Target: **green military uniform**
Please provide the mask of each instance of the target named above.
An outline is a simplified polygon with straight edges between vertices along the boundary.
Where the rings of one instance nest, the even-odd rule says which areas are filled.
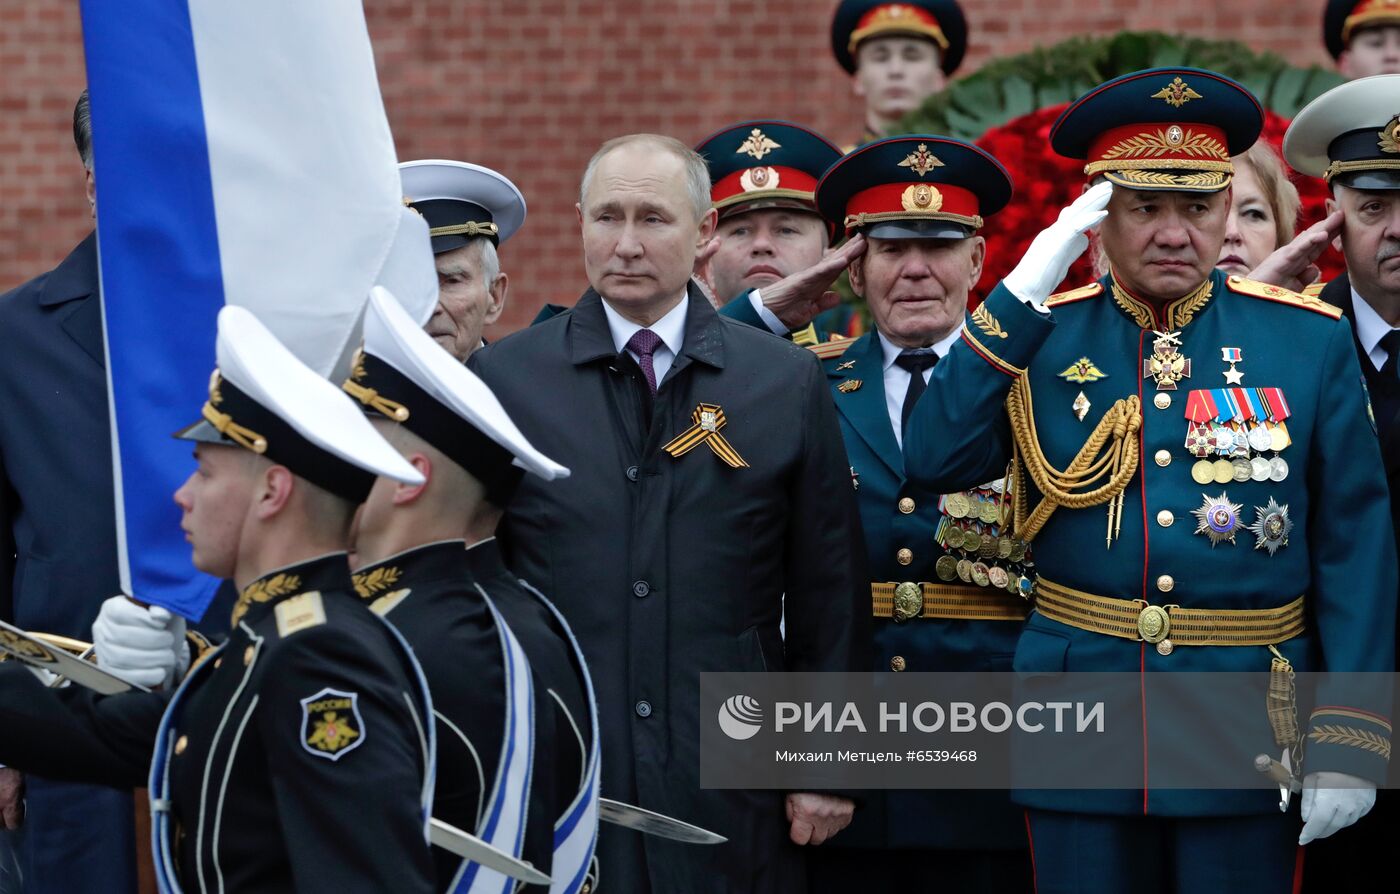
[[[1383,473],[1349,329],[1335,306],[1214,271],[1199,287],[1164,307],[1149,305],[1109,278],[1051,299],[1041,314],[1000,285],[968,320],[962,339],[938,366],[910,422],[905,454],[910,480],[935,492],[955,489],[999,473],[1017,447],[1026,486],[1016,514],[1017,537],[1032,539],[1038,575],[1034,609],[1016,650],[1015,670],[1026,672],[1268,671],[1279,660],[1299,671],[1392,671],[1396,568]],[[1163,734],[1143,706],[1143,789],[1017,792],[1028,807],[1040,890],[1126,890],[1150,879],[1185,890],[1230,879],[1246,890],[1283,890],[1293,875],[1298,820],[1279,814],[1274,790],[1170,790],[1153,788],[1152,742]],[[1135,121],[1146,136],[1134,146],[1163,144],[1146,160],[1093,141],[1089,167],[1123,188],[1218,190],[1229,182],[1229,159],[1252,143],[1262,117],[1248,93],[1220,76],[1187,68],[1134,73],[1099,87],[1066,111],[1056,129],[1085,129],[1084,144],[1115,127],[1115,141],[1133,140]],[[1300,706],[1308,772],[1331,770],[1383,782],[1389,751],[1388,695],[1323,690],[1310,714]],[[1273,740],[1263,706],[1238,722],[1262,742]],[[1212,162],[1174,158],[1185,144],[1209,153]],[[1101,478],[1084,471],[1100,459]]]

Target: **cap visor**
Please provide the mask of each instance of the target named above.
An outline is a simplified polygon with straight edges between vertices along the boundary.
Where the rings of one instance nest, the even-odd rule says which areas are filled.
[[[202,419],[172,434],[175,439],[205,443],[229,445],[235,443],[224,436],[211,424],[206,420]]]
[[[910,220],[908,221],[889,221],[873,224],[864,229],[865,235],[870,238],[891,240],[902,239],[963,239],[971,235],[971,230],[965,226],[948,221],[928,220],[921,221]]]

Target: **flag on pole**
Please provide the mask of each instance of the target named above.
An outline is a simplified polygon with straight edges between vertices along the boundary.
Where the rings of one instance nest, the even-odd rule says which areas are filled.
[[[247,306],[303,363],[332,378],[357,342],[364,306],[400,234],[418,236],[402,207],[396,161],[361,4],[344,0],[82,0],[81,6],[93,124],[100,276],[104,312],[120,570],[125,593],[197,620],[202,615],[218,583],[193,569],[172,495],[193,468],[188,446],[169,436],[198,416],[214,364],[216,317],[224,303]],[[427,229],[420,225],[427,264]]]

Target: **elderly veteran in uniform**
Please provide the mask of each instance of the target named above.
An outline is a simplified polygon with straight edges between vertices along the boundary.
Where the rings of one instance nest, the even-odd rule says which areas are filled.
[[[1323,37],[1327,50],[1336,61],[1340,73],[1350,80],[1384,74],[1400,74],[1400,0],[1328,0],[1323,15]]]
[[[387,292],[376,288],[366,317],[364,347],[343,389],[364,405],[375,427],[425,478],[421,485],[380,478],[356,516],[355,547],[361,565],[352,578],[358,594],[401,632],[417,654],[433,691],[438,724],[438,766],[433,815],[551,873],[556,820],[562,825],[588,769],[575,742],[586,733],[592,736],[587,684],[570,665],[573,649],[548,615],[548,603],[515,581],[502,587],[490,569],[482,575],[479,545],[468,551],[463,538],[472,519],[505,504],[526,471],[549,482],[569,472],[530,446],[484,383],[437,345]],[[503,878],[442,849],[434,849],[439,891],[501,891]],[[555,867],[563,883],[582,876],[592,853],[584,847],[573,865]],[[541,640],[549,640],[540,669],[533,665]],[[582,822],[576,833],[591,841],[596,829]],[[552,678],[555,664],[565,668],[562,680]]]
[[[849,823],[852,801],[829,793],[701,789],[699,775],[699,674],[708,671],[836,671],[864,667],[868,641],[848,466],[822,371],[810,352],[718,315],[690,279],[698,253],[712,240],[715,218],[704,159],[673,138],[639,133],[609,141],[593,156],[582,177],[578,210],[589,289],[573,308],[485,348],[470,361],[532,443],[573,470],[570,478],[545,485],[525,478],[506,512],[501,536],[508,562],[522,577],[545,585],[578,636],[596,686],[601,727],[604,795],[695,823],[729,838],[727,844],[701,849],[604,826],[599,841],[601,885],[631,894],[734,890],[770,892],[806,890],[799,844],[819,843]]]
[[[1168,68],[1134,72],[1098,86],[1070,106],[1050,131],[1055,152],[1082,160],[1095,184],[1032,243],[1025,257],[979,308],[919,399],[906,432],[905,466],[912,481],[938,492],[997,475],[1015,452],[1026,486],[1014,501],[1015,536],[1033,542],[1037,572],[1034,606],[1013,660],[1017,672],[1390,672],[1394,666],[1396,562],[1379,452],[1368,417],[1350,329],[1335,306],[1215,270],[1230,204],[1230,158],[1246,150],[1262,128],[1262,109],[1246,89],[1211,71]],[[1292,891],[1300,845],[1335,832],[1366,814],[1384,777],[1390,737],[1389,694],[1357,685],[1354,677],[1318,689],[1314,709],[1300,703],[1296,723],[1271,724],[1265,710],[1238,718],[1238,748],[1285,746],[1293,759],[1306,741],[1301,817],[1279,813],[1276,789],[1194,790],[1153,788],[1152,754],[1174,733],[1153,728],[1143,706],[1143,789],[1083,791],[1023,790],[1038,888],[1043,891],[1206,890]],[[1051,298],[1050,294],[1099,222],[1112,272],[1102,280]],[[1253,756],[1223,747],[1217,759],[1248,767]],[[1346,506],[1346,536],[1337,536],[1333,507]]]
[[[874,622],[875,671],[1007,671],[1027,610],[1019,589],[1025,585],[1024,548],[1003,535],[1006,496],[1002,480],[945,496],[910,481],[904,473],[903,427],[935,367],[961,333],[970,290],[981,275],[986,243],[978,233],[984,219],[1006,206],[1013,192],[1009,175],[995,159],[975,146],[941,136],[915,135],[882,140],[859,148],[832,166],[816,189],[816,200],[826,218],[853,239],[866,239],[867,251],[849,267],[851,286],[870,308],[876,330],[860,337],[816,346],[840,420],[862,519]],[[813,891],[848,891],[867,884],[882,890],[922,890],[935,873],[942,891],[1029,891],[1032,883],[1022,815],[1004,791],[909,791],[876,792],[835,845],[810,855]]]
[[[817,212],[812,195],[818,179],[842,155],[839,149],[817,133],[783,121],[757,120],[741,122],[715,133],[695,146],[709,167],[712,204],[718,215],[716,230],[718,246],[702,273],[720,302],[722,314],[790,338],[796,344],[809,345],[827,340],[827,332],[816,327],[812,320],[836,307],[841,299],[831,287],[838,276],[863,250],[863,238],[851,239],[839,251],[830,249],[834,228]]]
[[[425,328],[448,352],[462,362],[484,343],[483,330],[500,319],[507,300],[509,278],[501,269],[497,248],[518,230],[526,217],[526,203],[518,188],[507,178],[492,169],[466,162],[446,160],[407,161],[399,165],[405,204],[421,213],[429,225],[439,284],[439,300]]]
[[[1389,486],[1391,516],[1400,549],[1400,341],[1400,117],[1395,100],[1400,94],[1400,73],[1360,79],[1331,90],[1308,105],[1296,116],[1283,141],[1287,160],[1298,172],[1327,179],[1332,191],[1327,210],[1342,213],[1340,237],[1348,271],[1321,290],[1320,299],[1339,307],[1352,325],[1356,351],[1370,397]],[[1340,871],[1353,871],[1369,862],[1378,869],[1400,832],[1400,810],[1394,791],[1380,791],[1374,813],[1356,833],[1317,845],[1307,864],[1307,890],[1327,891]],[[1392,767],[1391,786],[1397,780]]]
[[[837,62],[852,78],[852,92],[864,101],[863,133],[857,146],[887,135],[905,115],[919,108],[928,97],[943,90],[948,79],[959,66],[967,49],[968,29],[964,13],[957,0],[910,0],[906,2],[885,2],[881,0],[841,0],[831,22],[831,46]]]

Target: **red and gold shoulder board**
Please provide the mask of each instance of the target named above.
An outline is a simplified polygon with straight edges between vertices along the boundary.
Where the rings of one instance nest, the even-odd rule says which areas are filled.
[[[1319,297],[1328,284],[1326,281],[1320,280],[1319,281],[1309,285],[1304,288],[1301,293],[1305,296],[1315,298]]]
[[[1045,302],[1046,307],[1052,307],[1071,303],[1095,297],[1104,291],[1101,283],[1095,282],[1084,286],[1050,296]]]
[[[1302,308],[1321,314],[1335,320],[1340,318],[1342,314],[1341,309],[1316,297],[1237,276],[1228,276],[1227,287],[1235,293]]]
[[[809,346],[809,350],[823,360],[842,356],[855,340],[850,338],[842,337],[835,337],[830,341]]]

